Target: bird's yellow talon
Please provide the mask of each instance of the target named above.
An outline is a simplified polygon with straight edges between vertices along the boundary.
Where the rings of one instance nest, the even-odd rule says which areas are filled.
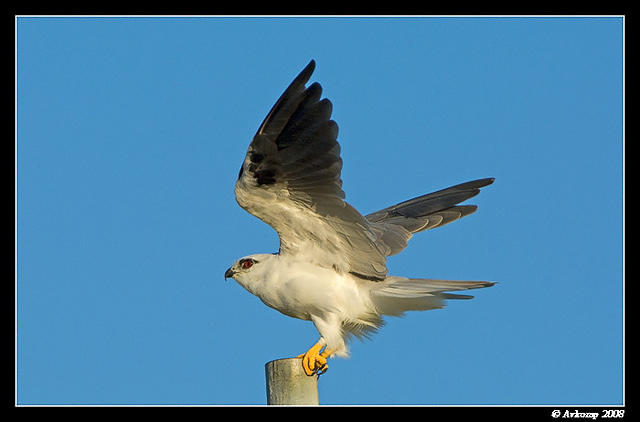
[[[318,376],[323,374],[327,371],[329,366],[326,363],[325,365],[317,370],[317,372],[316,372]]]
[[[322,343],[318,342],[305,353],[297,356],[298,358],[302,358],[302,365],[306,375],[311,376],[315,374],[319,375],[325,373],[328,368],[327,359],[331,354],[331,352],[327,350],[320,352],[324,346]]]

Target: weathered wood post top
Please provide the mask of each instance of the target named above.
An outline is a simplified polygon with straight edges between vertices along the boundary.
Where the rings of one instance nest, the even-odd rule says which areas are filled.
[[[318,390],[318,375],[309,376],[305,373],[301,362],[303,358],[286,358],[270,361],[265,365],[266,379],[267,405],[319,405]]]

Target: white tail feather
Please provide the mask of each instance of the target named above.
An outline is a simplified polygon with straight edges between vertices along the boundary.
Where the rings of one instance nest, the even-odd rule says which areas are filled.
[[[447,292],[489,287],[496,283],[483,281],[460,281],[433,279],[412,279],[396,277],[389,277],[384,281],[373,285],[371,291],[371,298],[377,310],[381,314],[393,316],[402,316],[405,311],[438,309],[445,306],[444,299],[470,299],[474,296],[445,293]]]

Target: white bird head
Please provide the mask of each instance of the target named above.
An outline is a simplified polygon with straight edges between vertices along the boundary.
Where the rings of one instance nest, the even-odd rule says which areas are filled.
[[[247,288],[249,284],[252,284],[260,280],[264,279],[270,265],[266,265],[277,256],[271,254],[253,254],[239,259],[225,272],[224,279],[232,278],[244,287]]]

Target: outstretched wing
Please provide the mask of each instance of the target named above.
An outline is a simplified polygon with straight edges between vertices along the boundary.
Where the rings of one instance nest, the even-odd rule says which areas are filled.
[[[386,275],[386,256],[365,218],[345,201],[340,177],[342,162],[337,141],[338,126],[331,118],[332,104],[328,99],[321,99],[322,89],[318,82],[305,87],[315,67],[313,59],[293,81],[273,107],[259,128],[249,147],[235,186],[236,199],[240,206],[273,227],[280,236],[280,254],[303,254],[308,261],[343,272],[349,272],[371,279],[383,279]]]
[[[486,178],[460,184],[412,199],[370,214],[366,216],[372,230],[376,235],[379,248],[388,256],[396,254],[403,250],[414,233],[442,226],[475,212],[478,206],[468,205],[457,206],[457,204],[478,194],[481,188],[494,182],[494,178]]]

